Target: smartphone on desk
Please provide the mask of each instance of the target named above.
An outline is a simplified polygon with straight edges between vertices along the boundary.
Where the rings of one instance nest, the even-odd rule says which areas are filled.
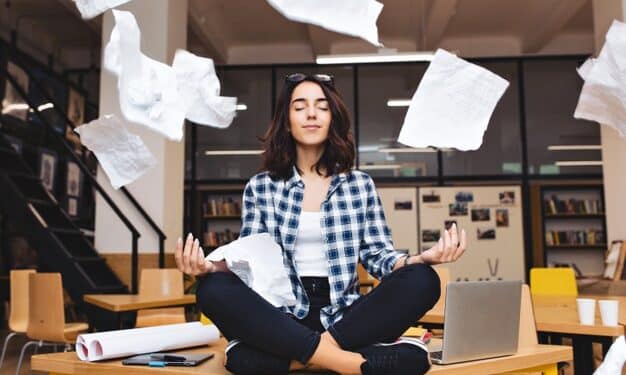
[[[122,361],[122,365],[141,365],[153,367],[180,366],[195,366],[209,359],[215,357],[213,353],[192,354],[180,353],[152,353],[148,354],[144,354],[130,357]]]

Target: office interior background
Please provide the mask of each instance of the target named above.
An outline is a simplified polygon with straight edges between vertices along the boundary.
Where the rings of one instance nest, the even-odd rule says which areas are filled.
[[[179,143],[157,139],[146,130],[147,143],[159,161],[156,168],[126,189],[113,190],[92,153],[83,147],[71,129],[117,109],[114,78],[101,68],[102,48],[107,43],[113,22],[110,13],[84,22],[70,0],[6,0],[0,6],[0,95],[4,95],[0,127],[3,145],[20,151],[16,154],[2,153],[0,168],[8,170],[24,164],[34,177],[42,178],[64,215],[38,201],[34,203],[54,226],[72,225],[74,232],[33,231],[22,192],[33,188],[26,179],[2,184],[0,219],[0,278],[7,280],[10,269],[34,267],[44,270],[60,270],[68,274],[71,298],[93,290],[137,291],[137,269],[154,265],[173,265],[172,252],[176,238],[189,231],[198,235],[207,251],[237,238],[243,185],[260,168],[260,138],[265,131],[285,75],[295,72],[331,74],[351,113],[357,148],[356,168],[371,174],[382,193],[388,216],[408,208],[393,195],[396,188],[408,193],[414,225],[391,225],[394,236],[402,237],[402,249],[417,253],[432,233],[417,220],[424,201],[417,198],[433,189],[452,187],[466,193],[480,187],[518,187],[515,205],[520,209],[519,236],[512,237],[521,250],[523,279],[532,266],[574,265],[582,276],[599,276],[603,273],[605,252],[613,241],[626,238],[623,220],[625,183],[621,166],[626,158],[624,141],[612,130],[588,121],[572,118],[583,83],[576,70],[586,58],[599,52],[612,19],[625,19],[626,1],[594,0],[497,1],[493,0],[386,0],[377,28],[386,53],[428,51],[444,48],[507,79],[510,85],[494,111],[480,149],[463,153],[452,149],[409,150],[396,142],[407,108],[401,100],[411,99],[429,62],[316,64],[316,56],[336,54],[377,54],[377,50],[364,41],[286,19],[261,0],[135,0],[124,7],[133,10],[142,30],[142,51],[153,58],[170,64],[175,49],[182,48],[215,61],[223,95],[238,97],[238,113],[229,129],[221,130],[186,122],[184,142]],[[3,301],[8,299],[8,283],[1,283]],[[490,222],[497,233],[495,208]],[[499,245],[504,259],[508,244]],[[475,200],[476,208],[489,204]]]

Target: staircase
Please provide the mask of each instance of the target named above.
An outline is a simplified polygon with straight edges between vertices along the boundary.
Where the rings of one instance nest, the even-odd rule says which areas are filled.
[[[64,287],[75,303],[82,304],[83,294],[98,293],[128,293],[128,289],[111,270],[82,232],[70,219],[61,208],[55,198],[45,190],[38,176],[4,138],[0,134],[0,208],[12,222],[15,227],[28,234],[29,241],[37,248],[41,263],[49,271],[62,273]]]

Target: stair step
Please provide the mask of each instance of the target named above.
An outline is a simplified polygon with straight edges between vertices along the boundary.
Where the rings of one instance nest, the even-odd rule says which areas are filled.
[[[49,206],[56,207],[56,203],[49,200],[45,200],[33,198],[28,197],[27,199],[29,203],[36,204],[34,205]]]
[[[119,279],[117,277],[102,258],[98,258],[98,260],[94,260],[91,258],[83,262],[77,262],[79,267],[83,269],[86,275],[93,281],[93,285],[115,285],[119,283]]]
[[[46,190],[41,183],[39,179],[32,176],[17,175],[13,174],[14,175],[10,175],[11,180],[16,184],[23,195],[31,201],[35,200],[48,202],[57,203],[56,199],[49,193]]]
[[[21,173],[26,173],[30,174],[30,171],[28,167],[24,162],[20,155],[19,155],[13,151],[12,153],[7,152],[3,152],[0,156],[0,170],[3,170],[7,172],[14,173],[12,172]]]
[[[71,221],[62,211],[58,206],[54,206],[46,205],[35,203],[36,204],[31,204],[48,227],[76,228]]]
[[[78,235],[82,235],[82,234],[81,230],[77,229],[74,227],[70,228],[52,227],[48,227],[48,230],[55,234],[59,233],[62,234]]]

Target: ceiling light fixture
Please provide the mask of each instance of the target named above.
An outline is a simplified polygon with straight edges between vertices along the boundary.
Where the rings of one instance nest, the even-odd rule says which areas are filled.
[[[604,162],[600,161],[556,161],[555,164],[557,166],[561,166],[565,167],[565,166],[569,167],[578,166],[602,166]]]
[[[236,104],[236,110],[239,111],[243,111],[247,110],[247,105],[243,103],[240,103]]]
[[[208,150],[204,152],[206,156],[220,156],[235,155],[239,156],[246,155],[258,155],[263,153],[263,150]]]
[[[316,63],[321,65],[332,64],[372,63],[399,62],[427,62],[432,60],[434,56],[434,52],[402,52],[391,54],[387,53],[355,54],[318,55],[316,58]]]
[[[601,150],[603,146],[599,145],[550,145],[546,148],[551,151],[561,151],[582,150]]]
[[[399,164],[381,164],[377,165],[360,165],[359,168],[361,170],[392,170],[399,169],[403,166]]]
[[[438,150],[434,148],[426,147],[424,148],[381,148],[377,150],[378,152],[385,153],[436,153]],[[446,151],[444,150],[442,149],[442,151]]]
[[[393,99],[388,99],[387,104],[388,107],[407,107],[410,105],[411,101],[411,99],[407,99],[395,98]]]

